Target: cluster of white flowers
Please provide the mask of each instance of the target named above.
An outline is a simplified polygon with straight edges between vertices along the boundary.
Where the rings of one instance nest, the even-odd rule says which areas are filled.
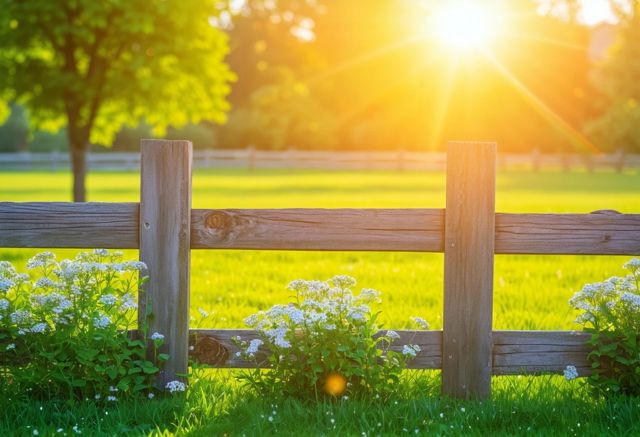
[[[415,316],[411,318],[413,322],[417,325],[422,329],[429,329],[429,323],[424,319],[420,317],[416,316]]]
[[[572,365],[567,365],[563,372],[563,373],[566,380],[570,381],[575,379],[579,376],[576,367]]]
[[[575,293],[569,301],[570,306],[581,311],[575,323],[586,324],[594,324],[599,320],[608,323],[613,323],[613,320],[635,318],[640,321],[640,259],[634,258],[623,265],[631,273],[624,277],[612,277],[600,283],[587,284],[579,291]]]
[[[100,297],[99,300],[103,305],[115,305],[117,302],[117,296],[116,296],[112,294],[107,294]]]
[[[252,340],[251,340],[245,352],[249,357],[254,357],[256,353],[257,353],[260,346],[264,344],[263,340],[258,339],[254,339]]]
[[[93,325],[97,328],[104,328],[108,327],[111,323],[111,320],[109,316],[104,314],[102,314],[93,318]]]
[[[186,385],[179,381],[175,380],[167,383],[165,387],[168,391],[172,393],[179,392],[184,392],[186,389]]]
[[[158,332],[155,332],[150,336],[151,340],[157,341],[155,340],[162,340],[165,338],[164,335]]]
[[[404,345],[403,347],[402,354],[410,358],[416,357],[417,353],[421,351],[421,348],[417,345]]]

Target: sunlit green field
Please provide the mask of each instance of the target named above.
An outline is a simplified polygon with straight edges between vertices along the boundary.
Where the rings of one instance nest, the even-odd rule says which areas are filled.
[[[159,398],[148,402],[125,401],[112,405],[83,401],[60,401],[0,400],[0,435],[17,435],[74,435],[74,425],[85,435],[383,435],[550,435],[639,435],[640,400],[623,398],[611,400],[594,399],[578,381],[567,382],[560,376],[494,377],[492,399],[486,402],[458,401],[441,398],[438,371],[407,372],[394,400],[382,403],[368,400],[305,404],[292,399],[260,399],[238,386],[229,371],[213,371],[205,379],[195,380],[186,397]],[[409,316],[418,315],[428,319],[436,330],[442,327],[443,256],[439,254],[338,252],[229,251],[192,251],[192,309],[195,326],[199,325],[197,308],[204,308],[212,313],[205,327],[243,327],[243,317],[289,298],[285,285],[294,278],[323,278],[345,273],[357,278],[361,286],[383,290],[382,319],[387,327],[409,327]],[[193,178],[193,208],[346,207],[445,207],[445,175],[438,173],[338,173],[263,171],[196,171]],[[594,256],[497,256],[495,270],[494,328],[499,329],[575,329],[567,300],[583,284],[621,273],[621,264],[630,257]],[[500,173],[497,184],[497,210],[507,212],[586,212],[611,208],[622,212],[640,212],[640,174],[572,173]],[[70,174],[0,173],[0,201],[66,201],[69,197]],[[88,181],[90,201],[138,201],[139,182],[137,173],[92,173]],[[0,249],[0,257],[22,266],[37,249]],[[59,257],[74,256],[75,250],[57,250]],[[135,258],[135,250],[126,253]]]
[[[213,327],[243,327],[242,319],[257,310],[288,299],[286,284],[296,278],[327,278],[336,274],[349,274],[357,278],[360,286],[376,288],[383,292],[382,319],[387,327],[407,328],[409,316],[418,315],[428,319],[434,328],[442,327],[443,256],[438,254],[342,252],[218,251],[192,251],[192,309],[203,308],[214,314],[206,323]],[[195,172],[193,178],[193,208],[347,207],[445,207],[445,176],[441,173],[362,172],[358,173],[326,172],[208,170]],[[494,326],[498,329],[572,329],[574,316],[567,304],[568,297],[584,283],[600,280],[621,272],[620,266],[628,257],[600,256],[496,256],[495,272]],[[537,173],[500,173],[497,182],[497,210],[504,212],[589,212],[600,209],[614,209],[625,213],[640,212],[640,173]],[[65,173],[1,173],[0,178],[0,201],[66,201],[69,197],[70,175]],[[139,175],[135,173],[96,173],[90,175],[88,181],[89,199],[93,201],[138,201]],[[0,249],[0,257],[22,264],[35,250]],[[59,250],[59,256],[73,256],[73,250]]]

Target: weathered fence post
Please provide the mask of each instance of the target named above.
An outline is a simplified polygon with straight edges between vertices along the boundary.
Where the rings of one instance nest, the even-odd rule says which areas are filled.
[[[492,369],[492,315],[495,224],[495,173],[496,143],[449,143],[447,157],[447,177],[445,227],[444,300],[442,378],[443,394],[460,398],[487,398],[490,393]]]
[[[160,389],[169,381],[180,379],[187,373],[188,358],[190,259],[191,170],[192,162],[192,144],[187,141],[142,140],[141,151],[140,244],[140,260],[147,264],[149,280],[144,286],[140,297],[139,322],[143,321],[146,307],[150,305],[152,314],[148,334],[157,332],[165,336],[161,352],[169,354],[169,359],[164,365],[157,382]]]

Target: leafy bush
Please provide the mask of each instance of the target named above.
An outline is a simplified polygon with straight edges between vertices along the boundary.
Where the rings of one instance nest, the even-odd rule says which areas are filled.
[[[612,277],[601,283],[587,284],[571,298],[570,304],[582,312],[576,321],[584,326],[586,331],[591,333],[590,343],[594,350],[589,354],[594,374],[587,379],[597,392],[608,394],[619,393],[640,396],[640,259],[632,259],[623,266],[631,273],[624,277]]]
[[[75,259],[56,261],[55,255],[49,252],[40,253],[29,260],[27,266],[32,276],[18,272],[10,262],[0,261],[0,371],[4,389],[39,397],[89,398],[115,401],[122,397],[143,393],[153,396],[154,375],[160,370],[151,360],[147,359],[145,342],[131,337],[127,331],[137,326],[137,291],[144,278],[139,278],[139,272],[146,268],[143,263],[136,261],[122,261],[122,253],[97,250],[91,253],[79,253]],[[155,333],[149,339],[154,351],[163,343],[163,334]],[[149,357],[163,361],[167,356]]]
[[[356,296],[350,289],[356,284],[353,278],[346,276],[337,276],[328,281],[295,280],[288,286],[295,294],[295,301],[286,305],[276,305],[266,311],[261,311],[245,319],[245,323],[259,332],[259,338],[248,341],[236,337],[236,342],[244,349],[237,354],[247,359],[266,362],[271,367],[268,371],[254,370],[241,375],[241,379],[262,394],[281,394],[309,398],[372,395],[384,396],[390,394],[397,385],[400,373],[408,360],[416,356],[420,349],[418,345],[404,345],[402,352],[392,351],[389,346],[400,337],[395,331],[387,331],[382,335],[374,336],[378,331],[377,317],[379,313],[372,313],[370,305],[379,301],[380,292],[370,289],[364,289]],[[270,353],[265,357],[261,350]]]

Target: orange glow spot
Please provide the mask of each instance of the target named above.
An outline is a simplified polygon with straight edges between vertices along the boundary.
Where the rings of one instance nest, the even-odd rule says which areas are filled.
[[[338,396],[342,394],[346,390],[347,382],[346,378],[342,375],[338,373],[332,373],[327,376],[324,387],[324,391],[330,395],[334,396]]]

